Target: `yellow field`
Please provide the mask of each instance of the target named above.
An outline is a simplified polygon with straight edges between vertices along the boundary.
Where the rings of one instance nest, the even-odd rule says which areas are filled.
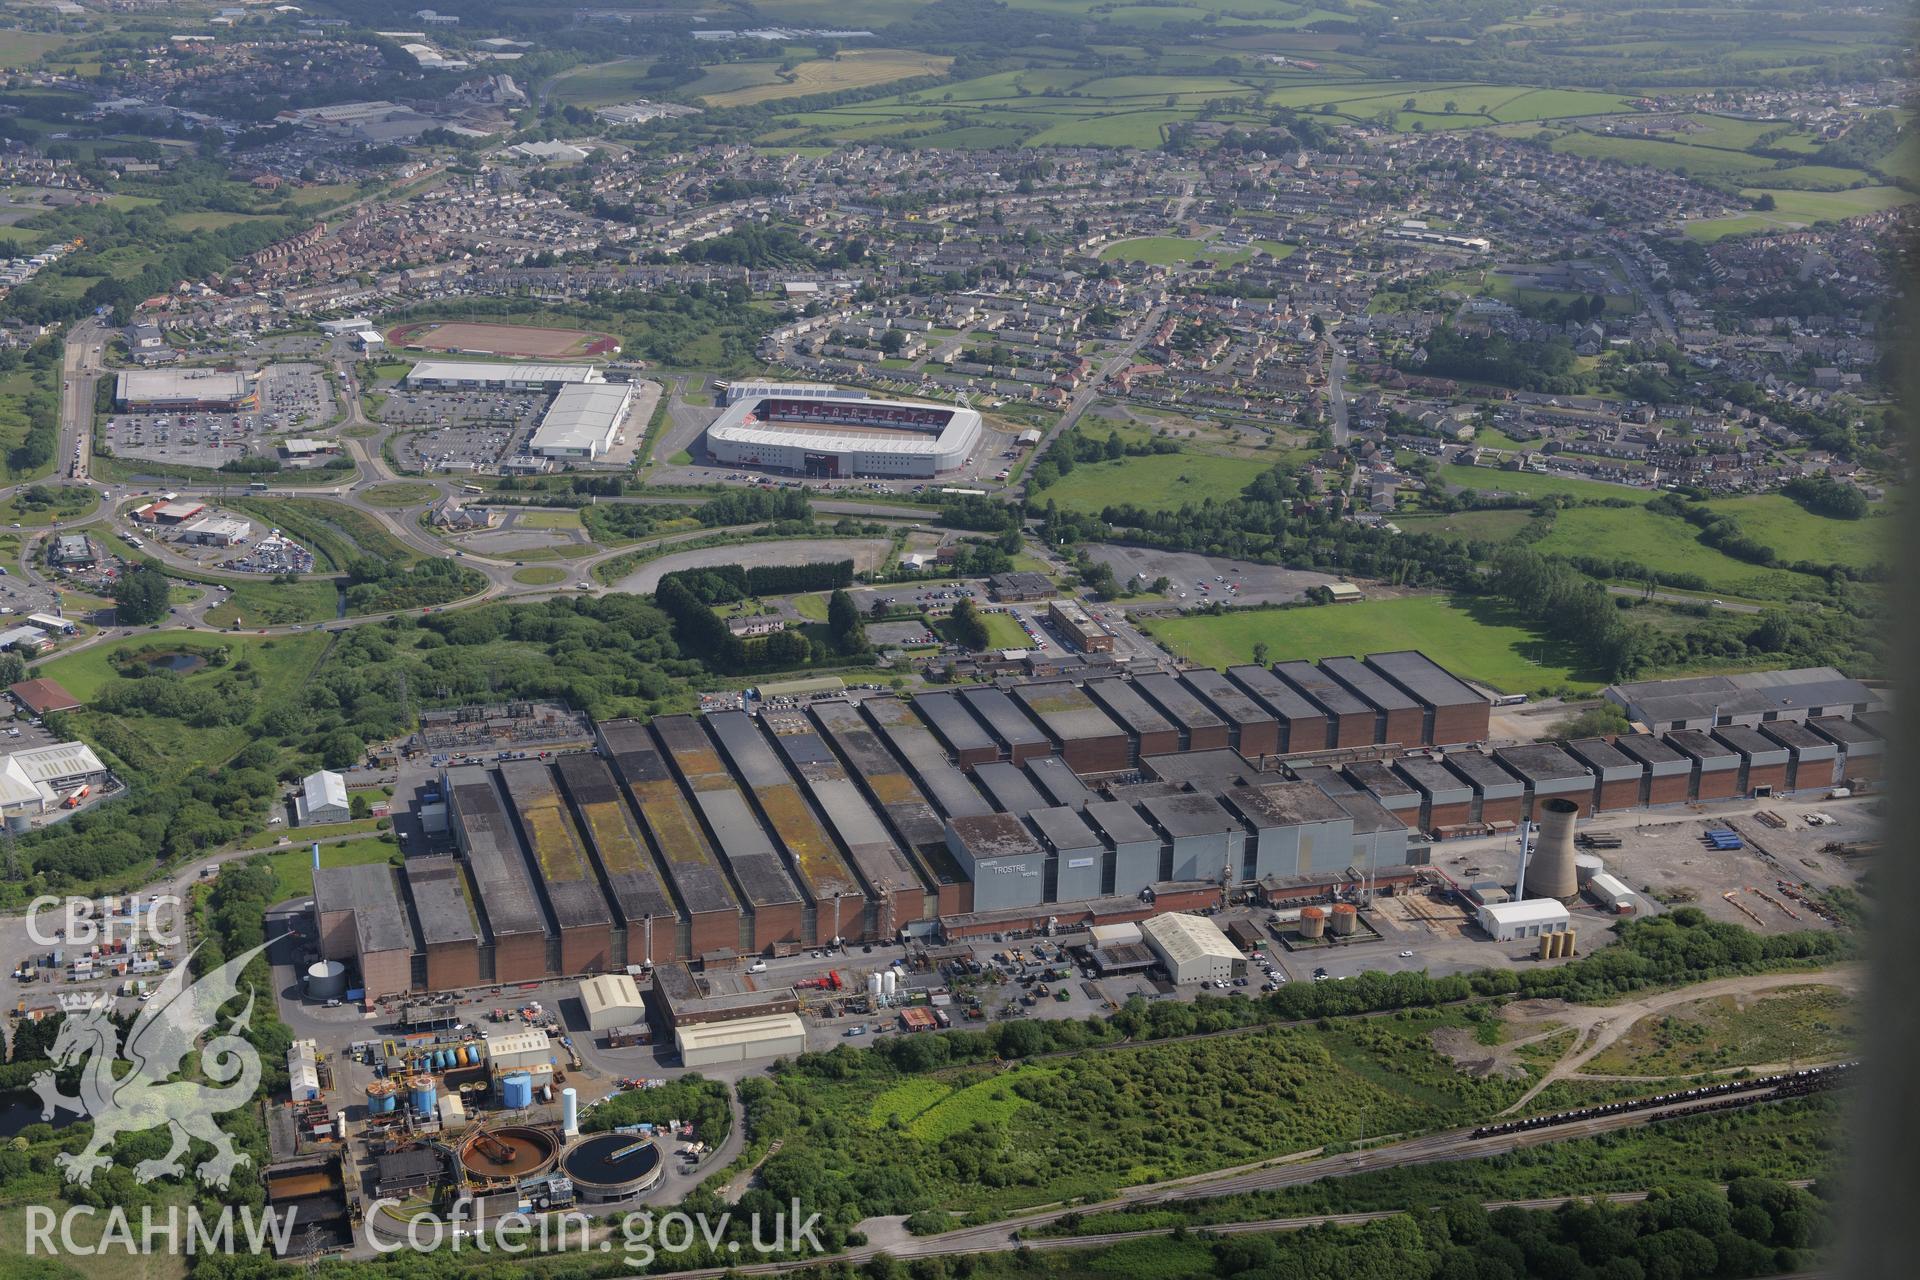
[[[769,65],[767,73],[771,81],[703,95],[702,100],[715,107],[745,106],[768,101],[864,87],[919,76],[945,74],[953,59],[907,50],[877,49],[844,52],[833,58],[807,61],[784,73]]]

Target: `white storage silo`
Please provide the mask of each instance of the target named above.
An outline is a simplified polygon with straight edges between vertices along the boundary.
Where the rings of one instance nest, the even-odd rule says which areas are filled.
[[[883,992],[888,1002],[893,1002],[896,997],[898,989],[898,977],[896,969],[888,968],[883,975]]]
[[[570,1138],[577,1136],[579,1132],[578,1115],[578,1101],[576,1089],[570,1086],[562,1089],[561,1093],[562,1107],[562,1120],[563,1136]]]
[[[319,960],[308,967],[305,977],[305,985],[309,999],[320,1001],[343,998],[346,988],[346,969],[341,962],[333,960]]]
[[[883,981],[881,973],[877,971],[869,975],[868,982],[868,992],[870,1001],[877,1006],[882,1002],[883,992]]]

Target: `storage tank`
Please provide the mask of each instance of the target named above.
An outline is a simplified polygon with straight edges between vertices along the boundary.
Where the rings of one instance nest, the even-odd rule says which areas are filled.
[[[308,998],[319,1001],[343,998],[346,988],[346,968],[341,962],[333,960],[321,960],[310,965],[306,971],[305,982]]]
[[[1357,909],[1352,903],[1335,903],[1331,909],[1330,916],[1331,931],[1335,936],[1346,937],[1354,934],[1357,927]]]
[[[1579,885],[1584,888],[1596,875],[1603,873],[1605,867],[1604,859],[1594,853],[1578,853],[1575,857],[1576,878]]]
[[[471,1051],[468,1044],[462,1043],[457,1049],[456,1053],[458,1065],[463,1067],[472,1065]]]
[[[1324,909],[1314,906],[1309,906],[1301,909],[1299,917],[1298,932],[1303,939],[1320,939],[1324,937],[1326,926],[1327,914]]]
[[[891,1002],[896,998],[898,991],[898,975],[896,970],[889,968],[883,972],[883,991],[887,1000]]]
[[[563,1134],[568,1137],[577,1136],[579,1131],[578,1116],[578,1101],[576,1088],[566,1087],[561,1091],[562,1107],[562,1126]]]
[[[1523,899],[1551,898],[1565,900],[1573,898],[1579,890],[1575,859],[1574,829],[1580,806],[1562,797],[1549,797],[1538,804],[1539,835],[1537,845],[1528,859],[1522,895]]]
[[[337,1139],[345,1141],[347,1135],[347,1113],[343,1110],[336,1113],[334,1125],[334,1135]]]
[[[411,1106],[415,1112],[423,1116],[429,1116],[434,1113],[437,1096],[436,1079],[431,1076],[417,1076],[411,1079],[408,1086]]]
[[[9,814],[5,819],[7,830],[13,834],[25,834],[31,830],[32,824],[30,815],[24,812]]]
[[[876,971],[868,977],[868,992],[870,1001],[877,1006],[882,1000],[883,988],[883,980],[880,972]]]
[[[388,1080],[376,1080],[369,1084],[366,1093],[366,1104],[370,1115],[384,1115],[392,1113],[396,1108],[397,1102],[396,1098],[397,1088]]]
[[[502,1106],[508,1110],[523,1109],[531,1106],[533,1099],[531,1077],[525,1073],[513,1073],[501,1079]]]

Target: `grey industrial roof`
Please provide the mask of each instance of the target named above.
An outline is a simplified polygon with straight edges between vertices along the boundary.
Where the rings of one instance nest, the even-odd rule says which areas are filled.
[[[1079,688],[1065,680],[1020,686],[1014,689],[1014,697],[1045,725],[1052,739],[1062,744],[1124,736],[1124,729]]]
[[[1407,825],[1373,796],[1365,792],[1337,793],[1330,798],[1353,819],[1353,829],[1356,835],[1374,834],[1383,831],[1404,831]]]
[[[713,788],[695,792],[694,803],[705,819],[727,865],[747,902],[757,909],[803,901],[803,897],[756,815],[738,788]]]
[[[993,807],[965,775],[951,765],[945,750],[914,714],[908,704],[894,697],[865,699],[861,708],[899,757],[907,763],[916,782],[944,818],[990,814]]]
[[[1009,814],[992,814],[984,816],[955,818],[949,825],[960,845],[975,862],[1024,857],[1043,857],[1045,851],[1021,821]]]
[[[1878,702],[1879,696],[1861,682],[1845,677],[1829,666],[1791,670],[1632,683],[1612,686],[1608,693],[1638,710],[1643,718],[1660,723],[1789,710],[1811,710],[1842,705],[1862,707]]]
[[[1305,765],[1292,767],[1290,771],[1297,780],[1313,784],[1329,795],[1334,795],[1354,792],[1359,789],[1342,774],[1329,765]]]
[[[1239,830],[1237,822],[1210,796],[1197,793],[1183,793],[1164,797],[1148,797],[1142,801],[1142,807],[1169,836],[1175,839],[1212,835]]]
[[[1347,657],[1323,658],[1319,664],[1321,671],[1332,676],[1365,701],[1382,711],[1419,710],[1420,704],[1396,685],[1358,659]]]
[[[1444,758],[1444,763],[1471,783],[1485,796],[1498,798],[1520,794],[1524,784],[1497,764],[1492,758],[1478,751],[1469,750],[1449,753]]]
[[[1239,811],[1258,827],[1290,826],[1345,820],[1348,815],[1320,788],[1308,782],[1286,782],[1282,781],[1229,789],[1221,793],[1221,799]]]
[[[478,918],[473,908],[464,869],[456,859],[448,856],[408,857],[403,870],[424,946],[432,946],[477,942],[480,938]]]
[[[1547,743],[1498,748],[1494,753],[1495,757],[1530,782],[1552,781],[1590,776],[1589,771],[1580,763],[1559,747]]]
[[[1048,806],[1048,802],[1019,767],[1005,762],[995,762],[978,766],[973,771],[976,783],[984,789],[999,809],[1019,816]]]
[[[1422,703],[1436,707],[1449,707],[1467,705],[1486,705],[1488,700],[1417,650],[1401,650],[1368,655],[1365,660],[1368,666],[1385,676]]]
[[[1872,754],[1880,751],[1882,740],[1862,725],[1839,717],[1820,717],[1807,721],[1810,727],[1848,749],[1849,753]]]
[[[1028,815],[1029,820],[1047,845],[1058,855],[1093,848],[1105,848],[1100,838],[1077,812],[1067,807],[1049,807],[1035,810]]]
[[[1230,667],[1226,674],[1279,718],[1287,720],[1325,720],[1326,713],[1265,667],[1254,665]]]
[[[484,915],[488,930],[495,937],[547,932],[545,921],[534,892],[527,865],[488,770],[479,766],[461,766],[446,770],[450,814],[462,832],[460,844],[473,878],[477,902]]]
[[[1034,747],[1043,748],[1048,745],[1048,739],[1038,726],[1000,689],[988,686],[976,686],[960,690],[959,697],[987,726],[996,739],[1010,748]]]
[[[1386,763],[1376,760],[1363,760],[1347,764],[1344,771],[1350,781],[1384,801],[1390,799],[1415,799],[1418,793],[1414,787],[1395,773]]]
[[[1195,693],[1172,675],[1156,671],[1136,677],[1134,681],[1135,689],[1170,719],[1188,730],[1225,727],[1226,722]]]
[[[1790,721],[1764,722],[1760,727],[1761,731],[1770,738],[1798,753],[1825,753],[1830,756],[1835,750],[1835,744],[1798,722]]]
[[[738,900],[693,812],[660,751],[658,742],[648,727],[629,719],[601,723],[598,732],[646,825],[683,905],[693,914],[740,910]]]
[[[1761,757],[1763,763],[1778,762],[1769,758],[1785,759],[1787,748],[1753,729],[1742,726],[1724,726],[1714,730],[1712,736],[1725,745],[1748,757]]]
[[[1214,790],[1259,777],[1259,771],[1239,753],[1226,747],[1200,752],[1168,753],[1144,757],[1141,762],[1142,772],[1157,780]]]
[[[1656,735],[1635,733],[1621,736],[1615,740],[1615,746],[1623,753],[1648,765],[1664,765],[1684,762],[1686,758]]]
[[[1463,803],[1471,794],[1471,785],[1450,771],[1441,763],[1424,756],[1414,755],[1401,757],[1393,763],[1396,771],[1437,804]]]
[[[1603,774],[1620,770],[1640,771],[1639,763],[1603,738],[1588,738],[1569,742],[1565,745],[1568,753],[1580,761]]]
[[[1852,722],[1857,726],[1863,727],[1885,741],[1894,737],[1894,725],[1891,715],[1884,711],[1871,711],[1869,712],[1856,712]]]
[[[656,868],[639,827],[621,797],[619,787],[606,760],[589,753],[570,753],[557,758],[556,769],[582,820],[581,825],[620,914],[628,922],[654,918],[672,918],[676,913],[674,904]]]
[[[1368,713],[1373,709],[1325,672],[1305,661],[1291,661],[1275,664],[1274,672],[1329,713],[1338,716]]]
[[[856,775],[870,789],[901,841],[920,859],[921,866],[937,884],[956,884],[965,877],[945,847],[945,825],[920,788],[852,703],[835,700],[814,702],[809,709],[816,722],[850,762]]]
[[[1088,821],[1113,844],[1158,843],[1160,837],[1131,804],[1117,801],[1097,801],[1087,805],[1084,814]]]
[[[998,751],[998,744],[988,731],[952,693],[919,694],[913,701],[914,708],[944,743],[948,750],[956,754],[970,750],[983,749]]]
[[[315,899],[321,911],[351,910],[361,953],[414,952],[415,944],[393,867],[384,862],[321,869],[315,872]]]
[[[580,836],[564,806],[547,764],[537,760],[505,762],[499,766],[500,778],[516,811],[540,873],[535,882],[544,894],[556,924],[562,929],[609,925],[612,917]]]
[[[1175,726],[1171,721],[1154,709],[1125,682],[1118,679],[1089,680],[1084,689],[1092,699],[1135,735],[1139,734],[1175,731]]]
[[[841,842],[863,882],[876,891],[921,890],[925,886],[874,807],[852,781],[826,741],[807,720],[791,712],[762,718],[775,737],[773,741],[812,797],[823,819]]]
[[[1254,699],[1220,672],[1203,668],[1181,672],[1181,679],[1231,724],[1244,725],[1274,722],[1273,714],[1259,705]]]
[[[746,786],[746,791],[791,858],[799,883],[813,900],[861,895],[861,885],[754,718],[740,711],[728,711],[706,716],[707,725]]]
[[[1026,766],[1031,777],[1052,804],[1082,809],[1096,797],[1058,755],[1048,755],[1029,760]]]
[[[1705,765],[1709,761],[1721,763],[1715,767],[1732,767],[1738,758],[1733,750],[1702,732],[1695,730],[1675,730],[1664,734],[1667,743],[1683,754]]]

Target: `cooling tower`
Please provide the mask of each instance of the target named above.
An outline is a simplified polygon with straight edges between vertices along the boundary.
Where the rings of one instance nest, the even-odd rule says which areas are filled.
[[[1539,841],[1527,863],[1522,899],[1551,898],[1565,900],[1575,897],[1579,889],[1574,838],[1575,821],[1580,807],[1572,801],[1557,796],[1540,801],[1538,808]]]

